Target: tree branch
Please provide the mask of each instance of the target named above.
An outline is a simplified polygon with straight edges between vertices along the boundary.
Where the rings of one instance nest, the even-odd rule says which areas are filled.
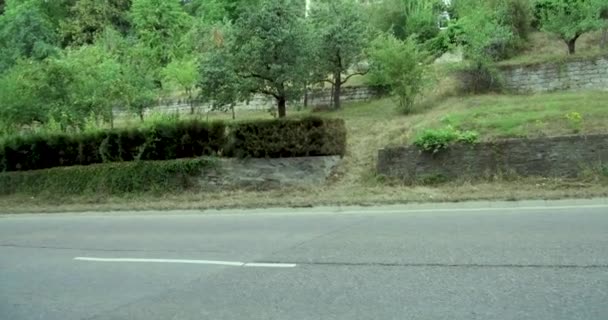
[[[345,84],[351,77],[358,75],[363,76],[367,74],[368,72],[369,71],[365,71],[363,72],[356,72],[345,77],[343,81],[341,81],[341,84]]]

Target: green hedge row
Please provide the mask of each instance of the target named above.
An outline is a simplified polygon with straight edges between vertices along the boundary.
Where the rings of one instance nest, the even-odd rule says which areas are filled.
[[[207,155],[217,154],[226,143],[226,125],[219,122],[209,123],[198,121],[185,121],[172,124],[159,124],[148,128],[113,130],[95,133],[46,135],[40,134],[13,137],[5,140],[0,147],[0,171],[22,171],[49,168],[63,166],[86,165],[99,163],[141,160],[165,160],[197,157]]]
[[[297,120],[269,120],[241,122],[231,127],[229,138],[229,147],[226,152],[231,156],[243,158],[247,157],[262,158],[267,157],[272,158],[313,156],[344,155],[346,151],[346,143],[347,135],[344,121],[340,119],[326,119],[318,117],[310,117]]]
[[[199,176],[201,171],[215,165],[213,161],[208,159],[199,158],[197,159],[185,159],[165,161],[145,161],[99,164],[87,166],[80,166],[56,168],[23,172],[8,172],[0,173],[0,195],[20,194],[30,196],[54,197],[66,195],[119,195],[143,193],[177,193],[195,188],[196,179],[192,177]]]
[[[158,124],[148,128],[111,130],[97,133],[69,134],[38,134],[12,137],[4,140],[0,145],[0,171],[25,171],[65,166],[86,165],[101,163],[143,160],[166,160],[215,155],[231,157],[284,157],[344,155],[346,146],[346,129],[343,121],[338,119],[324,119],[316,117],[300,119],[238,122],[229,126],[221,122],[206,122],[197,120]]]

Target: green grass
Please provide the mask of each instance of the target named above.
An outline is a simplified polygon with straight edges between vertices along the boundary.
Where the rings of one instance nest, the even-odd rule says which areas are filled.
[[[567,51],[567,47],[565,43],[555,35],[540,32],[532,33],[529,41],[524,50],[512,58],[499,62],[497,66],[519,66],[532,65],[540,63],[560,63],[573,60],[588,59],[595,57],[608,55],[608,50],[599,48],[601,35],[601,31],[583,34],[578,40],[576,45],[577,51],[575,55],[569,55]]]
[[[551,136],[555,135],[608,133],[608,108],[606,104],[608,100],[608,92],[567,92],[565,93],[556,93],[520,96],[516,95],[489,95],[461,98],[451,98],[445,101],[439,106],[415,125],[415,129],[426,128],[438,128],[449,125],[462,130],[474,130],[480,133],[482,140],[501,138]],[[574,112],[580,114],[582,118],[580,125],[568,119],[567,115]]]

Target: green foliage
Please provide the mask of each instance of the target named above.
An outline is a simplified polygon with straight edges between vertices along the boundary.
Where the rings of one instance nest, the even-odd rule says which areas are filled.
[[[104,196],[109,195],[121,195],[145,193],[163,194],[184,192],[194,187],[196,177],[204,170],[215,166],[211,159],[188,159],[186,160],[155,161],[129,162],[68,167],[24,172],[8,172],[0,173],[0,195],[21,194],[37,196],[88,195]]]
[[[185,57],[179,60],[175,60],[168,64],[162,71],[164,82],[163,86],[165,89],[169,88],[175,90],[175,89],[182,90],[186,95],[191,106],[191,114],[194,114],[193,96],[193,92],[196,86],[199,82],[199,67],[196,59],[189,57]]]
[[[575,44],[577,39],[583,34],[590,31],[596,30],[602,27],[601,10],[605,2],[602,0],[549,0],[542,3],[545,5],[540,8],[540,22],[542,30],[556,34],[568,45],[568,52],[573,55],[576,50]]]
[[[230,130],[228,154],[237,157],[255,157],[259,158],[268,157],[272,158],[309,156],[344,155],[346,151],[346,139],[347,135],[344,121],[340,119],[327,119],[315,117],[309,117],[297,120],[278,119],[274,120],[240,122],[231,126]]]
[[[70,14],[70,19],[62,21],[61,28],[64,45],[73,45],[92,44],[97,37],[103,33],[105,29],[110,27],[121,31],[124,35],[130,30],[130,23],[128,17],[128,11],[130,8],[131,0],[76,0],[69,10]]]
[[[439,33],[438,22],[439,15],[443,9],[443,2],[435,0],[386,0],[369,6],[371,25],[379,31],[392,34],[400,40],[404,40],[415,35],[419,41],[424,42],[433,38]]]
[[[362,70],[356,70],[359,63],[363,60],[364,50],[369,42],[367,22],[365,19],[361,5],[355,0],[336,0],[325,3],[321,3],[314,6],[309,16],[314,29],[316,48],[314,63],[319,81],[330,81],[335,88],[334,95],[334,108],[340,108],[340,88],[352,75],[366,73]],[[331,79],[327,79],[328,74],[332,75]]]
[[[580,133],[580,132],[582,128],[583,121],[583,117],[580,113],[576,112],[570,112],[565,115],[566,120],[567,119],[568,123],[572,130],[574,134]]]
[[[241,91],[251,94],[260,93],[272,96],[276,99],[279,117],[284,117],[286,113],[286,101],[299,99],[310,74],[310,58],[312,51],[309,45],[311,35],[304,19],[301,2],[294,0],[262,0],[259,6],[251,7],[249,14],[241,16],[236,22],[233,29],[233,34],[228,36],[225,44],[228,48],[225,52],[239,75]]]
[[[47,14],[42,0],[31,0],[22,2],[13,1],[8,3],[5,14],[0,16],[0,46],[2,49],[0,52],[0,74],[12,66],[20,59],[31,59],[41,60],[56,53],[59,37],[55,30],[52,20]]]
[[[457,23],[461,31],[458,36],[457,42],[463,45],[465,57],[479,64],[487,63],[491,61],[495,61],[505,57],[505,53],[510,44],[513,34],[509,27],[500,24],[499,17],[496,10],[488,6],[480,4],[466,11],[467,14],[460,17]]]
[[[434,154],[446,149],[453,143],[460,143],[473,144],[477,142],[479,138],[479,134],[474,131],[462,131],[454,129],[451,125],[441,129],[427,129],[417,136],[414,142],[415,145],[424,151],[433,153]]]
[[[152,61],[156,63],[160,67],[164,67],[174,58],[179,54],[178,50],[179,38],[187,29],[190,23],[190,18],[184,10],[180,3],[180,0],[133,0],[131,11],[131,15],[133,22],[135,31],[139,39],[149,51]]]
[[[404,41],[398,39],[391,35],[382,35],[373,41],[369,54],[370,58],[370,82],[375,85],[389,87],[393,95],[397,97],[398,104],[400,111],[406,114],[412,112],[416,98],[421,94],[424,87],[424,78],[426,70],[425,61],[427,57],[426,53],[420,50],[416,42],[413,38],[409,38]]]
[[[158,123],[138,129],[127,129],[104,131],[93,131],[75,134],[53,134],[43,133],[24,135],[18,135],[5,138],[0,146],[0,171],[21,171],[41,169],[62,166],[86,165],[104,162],[109,162],[143,160],[166,160],[184,158],[189,158],[219,153],[226,144],[225,125],[221,123],[210,123],[192,120],[173,123]]]

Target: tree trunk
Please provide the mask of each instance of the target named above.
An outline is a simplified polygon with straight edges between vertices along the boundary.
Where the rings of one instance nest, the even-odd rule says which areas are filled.
[[[341,73],[339,72],[334,75],[334,80],[335,84],[333,94],[334,109],[337,110],[341,108],[341,88],[342,84]]]
[[[604,49],[608,47],[608,27],[604,27],[606,28],[603,28],[601,41],[600,44],[600,48]]]
[[[141,122],[144,122],[144,112],[142,109],[139,113],[139,117]]]
[[[308,107],[308,88],[307,84],[305,84],[304,89],[305,89],[304,92],[304,96],[303,107],[306,108]]]
[[[235,106],[236,105],[232,104],[230,106],[232,114],[232,120],[235,120],[236,118],[235,110]]]
[[[575,54],[576,50],[576,42],[579,37],[579,35],[578,35],[573,38],[566,41],[568,48],[568,53],[571,55]]]
[[[278,117],[280,118],[284,118],[286,115],[286,98],[283,96],[282,96],[278,98]]]

